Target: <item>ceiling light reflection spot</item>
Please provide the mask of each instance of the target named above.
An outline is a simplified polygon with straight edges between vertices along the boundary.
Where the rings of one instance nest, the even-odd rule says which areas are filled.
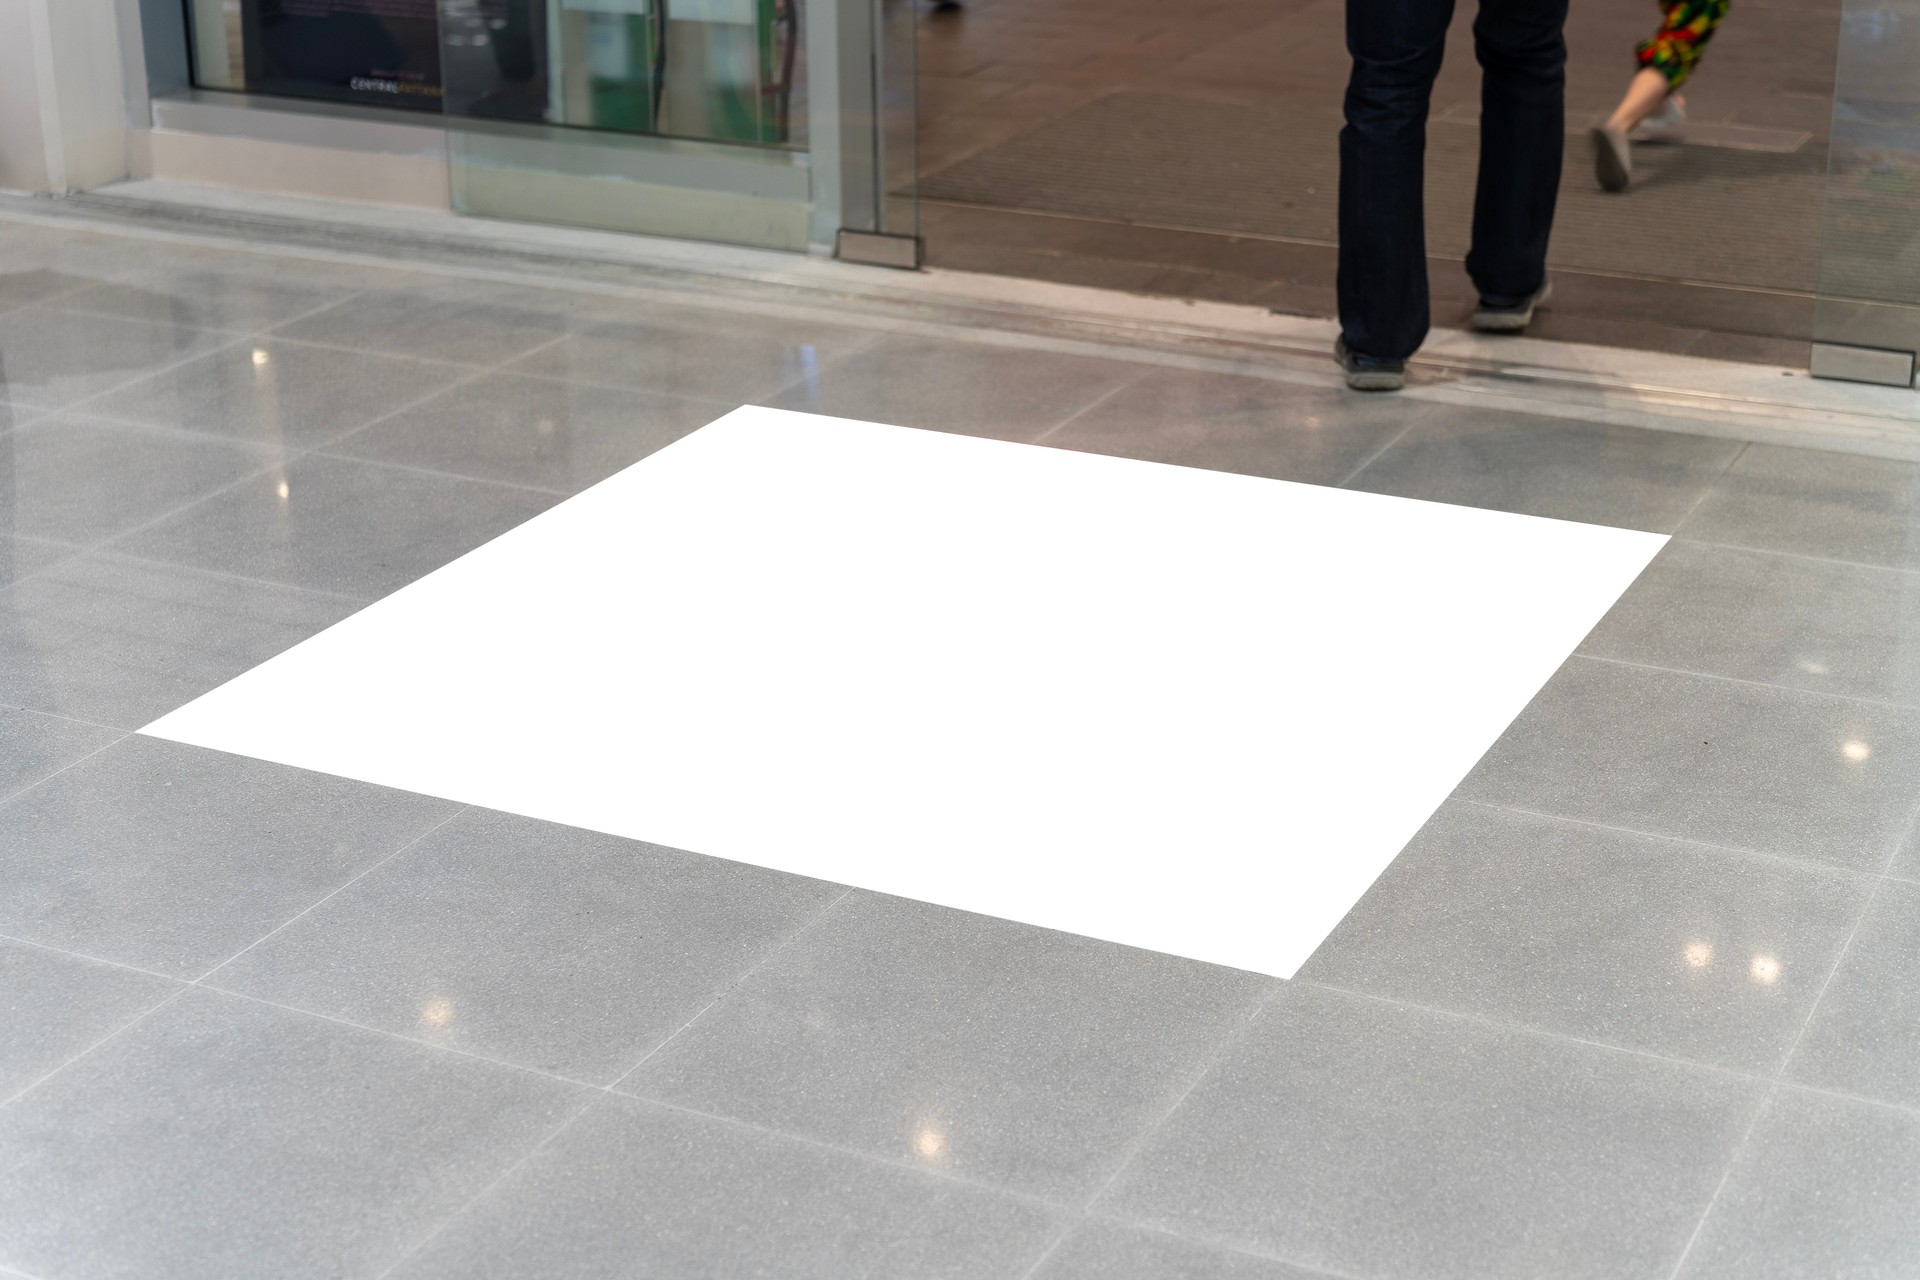
[[[1781,967],[1777,960],[1768,956],[1755,956],[1749,969],[1753,980],[1764,985],[1773,985],[1780,979]]]
[[[1842,745],[1841,754],[1850,762],[1863,762],[1871,756],[1872,750],[1871,745],[1858,741],[1849,741]]]
[[[252,363],[256,366],[266,366],[270,361],[270,354],[266,350],[256,348],[252,353]]]
[[[290,484],[284,479],[278,483],[277,490],[278,497],[282,500],[287,500],[290,496]]]
[[[1708,943],[1696,941],[1687,944],[1683,953],[1686,964],[1693,968],[1703,968],[1710,964],[1713,958],[1713,949]]]
[[[915,1153],[924,1159],[933,1159],[942,1155],[946,1147],[946,1136],[938,1130],[930,1127],[924,1127],[914,1135],[913,1144]]]
[[[1816,675],[1828,675],[1830,670],[1827,664],[1817,661],[1807,660],[1799,663],[1801,670],[1806,673]]]
[[[443,1027],[452,1022],[454,1011],[451,1001],[444,998],[434,998],[422,1006],[421,1021],[425,1026],[434,1028]]]

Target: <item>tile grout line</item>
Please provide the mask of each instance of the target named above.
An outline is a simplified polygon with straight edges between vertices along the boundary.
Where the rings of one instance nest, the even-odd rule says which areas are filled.
[[[167,324],[212,333],[235,334],[254,339],[278,327],[300,322],[366,295],[370,290],[354,288],[343,297],[319,304],[293,315],[239,329],[192,324],[176,320],[156,321],[105,311],[91,311],[70,305],[66,300],[100,289],[117,287],[152,293],[159,292],[148,287],[154,281],[137,276],[137,268],[129,268],[125,275],[115,274],[92,282],[77,289],[61,293],[47,305],[69,314],[120,320],[153,325]]]
[[[355,884],[416,847],[458,818],[473,810],[471,805],[461,805],[441,820],[324,895],[227,958],[190,981],[192,985],[200,985],[224,968],[297,922]]]
[[[275,461],[150,519],[87,545],[89,552],[113,551],[115,545],[226,494],[241,488],[277,471],[283,472],[293,463],[312,454],[312,449],[282,450]],[[371,426],[432,397],[428,395],[399,407],[363,426]],[[158,561],[165,564],[192,569],[197,566],[174,561]],[[485,373],[477,371],[457,386],[475,380]]]
[[[154,1005],[116,1027],[108,1033],[7,1097],[0,1100],[0,1110],[13,1105],[93,1052],[179,999],[185,992],[185,986],[166,996]]]
[[[1753,448],[1752,441],[1743,441],[1711,479],[1703,485],[1699,494],[1668,532],[1666,536],[1671,540],[1679,535],[1678,531],[1695,515],[1734,468]]]
[[[1342,478],[1327,487],[1339,489],[1344,489],[1355,481],[1369,467],[1375,463],[1410,434],[1418,424],[1417,420],[1410,421],[1366,457],[1355,467]]]
[[[132,731],[120,730],[120,736],[109,742],[64,765],[45,776],[18,789],[0,796],[0,807],[6,806],[101,753],[124,742],[133,735]]]
[[[1822,1001],[1840,972],[1901,850],[1920,822],[1920,802],[1910,808],[1908,820],[1900,834],[1890,841],[1892,847],[1873,886],[1807,1011],[1799,1029],[1778,1062],[1768,1090],[1739,1141],[1732,1150],[1722,1175],[1702,1211],[1667,1280],[1678,1280],[1685,1266],[1762,1120],[1783,1090],[1796,1087],[1787,1076],[1800,1045],[1813,1022]]]
[[[604,1087],[611,1093],[706,1014],[778,955],[783,952],[825,920],[855,892],[855,887],[849,886],[786,937],[769,948],[740,973],[694,1014]]]
[[[370,422],[341,437],[310,449],[301,455],[302,460],[317,458],[459,482],[488,485],[562,499],[575,496],[574,492],[535,484],[466,475],[398,461],[331,452],[334,446],[345,442],[349,437],[378,426],[381,422]]]
[[[1439,1006],[1321,980],[1296,977],[1292,981],[1299,985],[1351,998],[1370,1001],[1436,1016],[1469,1022],[1505,1032],[1549,1040],[1723,1076],[1755,1084],[1769,1084],[1774,1078],[1766,1073],[1662,1053],[1654,1050],[1590,1039],[1565,1032],[1497,1017],[1476,1011]]]
[[[1670,536],[1672,541],[1692,545],[1759,556],[1796,560],[1844,568],[1912,577],[1920,575],[1920,566],[1889,565],[1766,547],[1751,546],[1675,534]]]
[[[1161,1132],[1229,1053],[1260,1019],[1288,982],[1271,978],[1266,988],[1204,1058],[1164,1112],[1146,1126],[1127,1147],[1115,1163],[1112,1173],[1077,1205],[1077,1211],[1084,1215],[1107,1194],[1156,1135]]]
[[[1349,1273],[1332,1270],[1318,1264],[1309,1264],[1264,1252],[1238,1244],[1186,1235],[1152,1224],[1096,1215],[1088,1215],[1100,1222],[1123,1226],[1218,1251],[1282,1265],[1330,1280],[1365,1280]]]
[[[321,588],[295,585],[270,579],[160,559],[117,549],[105,544],[81,553],[93,557],[105,557],[158,568],[177,570],[232,582],[325,598],[362,607],[375,603],[380,597],[363,596]]]
[[[239,1000],[303,1018],[309,1018],[354,1031],[422,1049],[442,1053],[586,1091],[604,1091],[602,1086],[521,1063],[513,1062],[445,1044],[431,1042],[385,1028],[357,1023],[342,1017],[283,1003],[231,987],[181,980],[185,989],[196,989]]]
[[[448,1228],[463,1218],[500,1188],[602,1099],[589,1094],[556,1125],[524,1153],[512,1161],[468,1200],[429,1229],[421,1237],[398,1254],[390,1264],[375,1274],[371,1280],[386,1280],[397,1270],[440,1238]]]
[[[124,381],[85,395],[74,401],[44,411],[44,416],[26,425],[38,426],[50,419],[71,413],[86,414],[84,406],[133,387],[148,378],[175,372],[198,360],[239,346],[250,340],[250,336],[229,331],[220,332],[193,329],[194,333],[224,339],[203,350],[170,362],[137,371]],[[143,321],[124,321],[154,329],[166,327]],[[72,318],[98,319],[107,318],[88,314]]]
[[[482,1202],[591,1109],[595,1100],[591,1099],[571,1113],[533,1146],[506,1167],[469,1200],[439,1222],[377,1275],[373,1280],[383,1280],[430,1244]],[[689,1019],[646,1053],[639,1061],[608,1083],[586,1087],[597,1090],[602,1097],[624,1097],[643,1102],[655,1101],[615,1093],[614,1089],[776,954],[822,919],[855,891],[850,886],[786,938],[758,958]]]
[[[1766,689],[1790,694],[1829,699],[1902,711],[1920,710],[1920,703],[1901,703],[1823,690],[1816,690],[1715,673],[1694,671],[1603,655],[1577,649],[1570,657],[1623,667]]]
[[[1026,442],[1031,445],[1042,445],[1053,436],[1128,390],[1132,389],[1151,375],[1150,371],[1141,371],[1122,379],[1121,383],[1103,393],[1081,408],[1070,413]]]
[[[10,943],[85,962],[104,966],[162,980],[185,987],[193,985],[191,981],[174,975],[54,945],[33,939],[11,934],[0,933],[0,942]]]
[[[120,725],[112,724],[30,706],[8,702],[0,705],[28,715],[38,716],[74,724],[83,725],[123,734],[137,732]]]
[[[1623,826],[1516,805],[1456,795],[1442,803],[1459,803],[1487,809],[1539,818],[1550,821],[1740,857],[1758,859],[1781,864],[1799,870],[1860,879],[1873,879],[1874,873],[1809,858],[1711,842]]]

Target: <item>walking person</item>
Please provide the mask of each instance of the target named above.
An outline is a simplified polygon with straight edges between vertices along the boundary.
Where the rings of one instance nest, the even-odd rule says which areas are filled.
[[[1622,192],[1631,184],[1632,170],[1630,143],[1634,140],[1664,140],[1675,136],[1685,119],[1685,103],[1678,90],[1690,78],[1704,50],[1728,12],[1730,0],[1659,0],[1664,22],[1654,37],[1637,45],[1636,52],[1640,68],[1611,118],[1591,132],[1597,179],[1606,192]]]
[[[1440,68],[1454,0],[1346,0],[1347,41],[1353,62],[1340,141],[1338,297],[1342,334],[1335,351],[1350,386],[1358,390],[1395,390],[1404,385],[1406,361],[1423,342],[1430,325],[1423,201],[1425,131],[1432,86]],[[1514,332],[1524,329],[1547,295],[1546,258],[1563,156],[1567,0],[1481,0],[1472,32],[1483,78],[1479,169],[1467,272],[1481,295],[1472,322],[1481,330]]]

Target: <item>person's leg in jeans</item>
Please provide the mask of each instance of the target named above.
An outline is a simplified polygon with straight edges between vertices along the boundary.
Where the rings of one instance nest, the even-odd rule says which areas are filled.
[[[1538,293],[1545,285],[1547,248],[1553,222],[1563,155],[1567,0],[1483,0],[1474,28],[1477,57],[1483,69],[1479,170],[1468,272],[1484,300],[1497,303],[1517,302]]]
[[[1431,89],[1441,65],[1454,0],[1346,0],[1347,42],[1354,62],[1345,100],[1346,124],[1340,135],[1340,183],[1338,300],[1344,340],[1353,351],[1376,358],[1400,360],[1414,354],[1429,329],[1429,307],[1423,202],[1425,132]]]

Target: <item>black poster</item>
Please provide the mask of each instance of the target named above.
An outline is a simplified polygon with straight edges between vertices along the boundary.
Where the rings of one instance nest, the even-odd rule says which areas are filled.
[[[436,0],[241,0],[247,89],[261,93],[371,104],[439,112],[443,93]]]

